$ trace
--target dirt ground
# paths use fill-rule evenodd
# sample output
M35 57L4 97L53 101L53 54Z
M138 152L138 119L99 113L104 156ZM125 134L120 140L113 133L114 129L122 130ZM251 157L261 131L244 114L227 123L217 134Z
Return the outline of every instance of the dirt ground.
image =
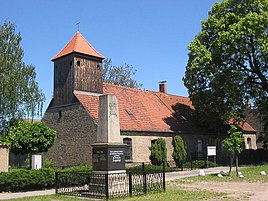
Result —
M186 189L193 189L208 190L218 192L223 192L228 194L225 198L219 199L222 200L227 200L248 201L268 201L268 184L266 183L241 183L213 182L200 182L198 183L181 184L175 183L177 184L171 184L172 186L176 185L176 187L180 187ZM220 200L218 199L214 199L218 201Z

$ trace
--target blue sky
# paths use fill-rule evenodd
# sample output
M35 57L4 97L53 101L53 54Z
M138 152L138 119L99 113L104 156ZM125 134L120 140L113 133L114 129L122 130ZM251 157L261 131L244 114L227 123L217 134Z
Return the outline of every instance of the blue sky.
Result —
M134 79L143 84L142 88L155 91L158 91L158 82L162 80L167 80L167 87L168 93L185 96L189 95L182 82L188 58L187 53L187 47L194 37L201 30L201 21L207 18L208 12L217 0L131 0L78 0L74 1L70 0L29 0L25 1L17 0L1 1L0 23L2 24L6 20L16 23L16 31L21 33L22 37L22 46L24 50L24 60L26 64L32 64L36 66L37 80L46 97L44 111L51 100L53 93L53 63L51 60L67 43L71 39L78 29L76 24L80 22L79 30L86 39L104 56L112 59L114 65L130 64L138 71Z

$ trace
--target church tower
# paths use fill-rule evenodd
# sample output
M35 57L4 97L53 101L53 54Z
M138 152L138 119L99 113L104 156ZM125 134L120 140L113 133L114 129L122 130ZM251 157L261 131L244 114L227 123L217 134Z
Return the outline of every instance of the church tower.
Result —
M77 32L74 36L64 48L54 57L51 59L54 63L54 83L53 106L67 105L73 103L77 101L73 94L74 90L90 92L101 93L103 92L102 67L102 61L104 57L94 49L82 35L81 33Z

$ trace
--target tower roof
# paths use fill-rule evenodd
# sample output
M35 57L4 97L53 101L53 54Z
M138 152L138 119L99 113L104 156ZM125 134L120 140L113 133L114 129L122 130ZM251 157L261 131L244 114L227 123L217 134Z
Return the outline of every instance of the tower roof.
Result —
M93 56L99 58L104 59L104 57L94 49L82 35L80 32L77 32L69 42L56 56L51 59L53 61L59 58L67 55L73 53L81 53L87 55Z

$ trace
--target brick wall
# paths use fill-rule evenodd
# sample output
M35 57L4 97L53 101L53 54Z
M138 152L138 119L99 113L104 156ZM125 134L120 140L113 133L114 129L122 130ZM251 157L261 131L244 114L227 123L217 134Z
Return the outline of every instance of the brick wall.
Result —
M46 111L44 116L42 120L48 126L57 131L56 138L53 146L47 152L42 154L44 159L48 159L52 160L52 166L69 166L81 164L91 164L92 156L92 149L91 144L96 141L96 133L97 127L84 108L78 103L73 105L65 106L54 108L50 108Z
M149 148L151 145L151 141L159 138L163 138L166 140L167 148L167 160L169 161L173 160L172 157L172 150L173 152L172 143L172 137L169 133L169 135L156 133L150 133L150 135L147 134L149 133L144 133L136 132L138 133L132 132L121 132L121 137L123 142L123 138L131 138L132 140L132 156L133 162L150 162L149 155L150 157L150 152Z
M160 138L165 138L167 145L167 160L172 163L173 159L172 155L173 151L173 147L172 142L174 134L172 133L160 133L134 132L130 132L124 131L120 134L123 142L123 138L132 138L132 156L133 162L144 162L149 163L150 161L149 157L150 153L149 147L151 146L151 141ZM184 134L180 136L182 136L186 145L187 149L187 161L191 161L190 160L191 153L197 153L197 141L202 139L202 153L200 159L205 159L206 157L207 145L217 145L217 158L219 162L226 162L227 155L220 145L222 140L223 139L217 140L217 136L211 135L198 135L188 134Z

